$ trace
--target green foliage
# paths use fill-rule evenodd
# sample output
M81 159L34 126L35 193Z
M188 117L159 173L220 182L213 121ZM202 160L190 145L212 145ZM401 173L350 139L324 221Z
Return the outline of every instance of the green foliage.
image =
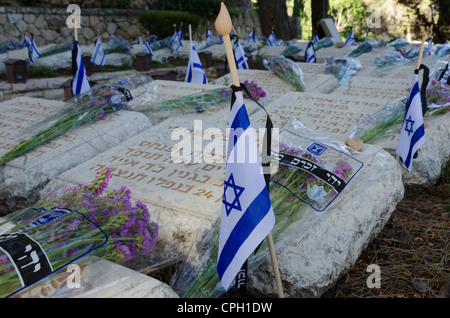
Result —
M59 76L59 73L54 70L50 67L46 66L39 66L35 67L28 67L28 69L27 73L29 78L38 78L42 77L47 78L55 77Z
M149 8L155 10L163 10L182 11L186 11L190 13L195 14L207 19L215 19L217 16L220 9L220 0L197 0L193 1L179 0L159 0L149 5Z
M193 14L179 12L159 11L144 11L139 14L138 20L141 25L152 34L155 34L162 38L173 35L174 31L174 25L175 23L178 27L182 21L185 26L191 23L192 30L195 31L198 27L201 21L200 16Z

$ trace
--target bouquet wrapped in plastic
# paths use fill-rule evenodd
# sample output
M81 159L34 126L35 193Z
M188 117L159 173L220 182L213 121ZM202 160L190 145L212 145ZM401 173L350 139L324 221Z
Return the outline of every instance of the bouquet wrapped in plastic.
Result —
M444 44L438 44L434 45L435 51L434 50L434 55L438 58L440 58L446 55L450 54L450 42L448 42Z
M0 229L7 226L9 229L0 233L0 297L7 297L48 276L59 269L86 255L102 258L145 273L163 261L152 256L158 234L158 224L152 221L150 213L146 205L138 201L132 203L130 190L125 187L104 193L111 175L111 170L103 167L91 184L67 188L45 197L31 207L7 216L5 221L0 225ZM172 256L166 251L165 262Z
M364 53L365 53L369 52L373 50L373 46L367 41L363 41L365 42L360 43L357 47L350 52L349 52L347 56L350 57L356 57Z
M383 57L379 57L375 58L372 64L380 68L384 68L399 65L408 63L411 61L409 56L406 56L399 51L395 50L389 54Z
M314 45L315 52L316 51L320 50L318 49L329 47L333 45L334 43L332 39L332 38L325 37L325 38L320 39L317 44Z
M355 59L351 58L339 58L335 59L332 57L328 57L326 60L326 65L325 67L326 73L334 75L339 81L341 85L349 80L349 78L355 74L361 69L361 65L359 61Z
M117 112L123 110L129 111L133 110L132 100L138 97L141 104L134 103L137 107L155 99L155 95L144 86L150 79L144 76L136 76L138 77L126 78L98 85L87 92L76 96L66 103L61 109L57 111L45 120L23 130L19 132L22 140L12 149L0 158L0 166L34 149L40 145L57 137L65 134L75 128L103 119L107 114Z
M277 249L277 239L283 235L283 231L294 222L304 222L311 225L320 220L320 213L325 212L339 196L344 195L343 190L349 183L362 167L362 162L352 156L351 151L347 147L331 141L327 138L318 135L299 122L294 120L293 129L284 130L280 135L279 151L273 158L271 167L273 172L270 182L269 192L275 217L275 224L272 233ZM187 258L178 269L171 281L171 287L182 297L189 298L218 297L225 292L220 282L217 272L218 243L220 220L212 227L199 234L190 251ZM269 253L266 242L263 242L254 254L248 261L248 267L256 268Z
M399 48L404 47L409 45L409 43L406 39L402 38L398 38L386 44L388 45L386 46L390 47Z
M305 89L305 85L301 68L297 64L291 60L282 56L278 57L273 57L263 61L266 68L274 73L279 76L282 80L291 85L298 91L303 92Z
M357 138L366 143L370 143L379 138L389 136L395 131L400 129L403 122L408 96L388 103L385 107L363 120L360 124L356 126L354 130L349 137L352 138ZM431 80L426 90L427 110L425 113L424 117L428 117L441 114L444 114L450 111L450 85L436 80Z

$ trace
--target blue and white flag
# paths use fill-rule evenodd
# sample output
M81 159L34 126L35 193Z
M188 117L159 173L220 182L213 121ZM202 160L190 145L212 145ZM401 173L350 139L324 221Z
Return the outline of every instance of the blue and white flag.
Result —
M74 96L85 92L90 90L90 86L87 75L82 56L78 41L77 43L75 40L72 52L72 68L74 75L72 82L72 92Z
M32 36L31 41L29 41L28 49L29 57L29 61L32 65L41 54L36 45L33 37Z
M144 44L141 36L139 36L139 45L143 45Z
M171 46L172 50L178 52L178 51L182 45L181 44L181 43L178 32L175 31L174 34L171 39Z
M102 48L102 43L100 35L97 40L95 45L94 50L91 61L91 63L93 63L97 65L102 66L105 64L106 56Z
M305 54L306 54L306 62L309 63L314 63L316 61L314 48L313 44L311 40L309 40L308 43Z
M256 43L256 40L254 32L254 28L252 28L249 33L247 40L247 41L249 44L252 43Z
M319 39L316 33L313 38L313 42L315 45L319 43Z
M222 210L220 226L217 271L223 287L227 290L246 260L271 231L275 223L275 219L258 152L256 141L243 100L242 90L235 93L235 100L229 115L230 130L224 186Z
M184 36L182 28L182 26L180 26L180 28L178 32L178 36L180 41L183 40L184 40Z
M274 31L272 31L267 41L268 45L271 46L277 46L277 41L275 36Z
M147 42L149 41L145 42L145 46L142 52L147 53L153 55L153 53L150 46L149 42Z
M414 73L413 83L406 108L406 112L402 126L399 139L396 150L396 153L402 160L409 172L412 170L412 159L416 152L425 142L425 134L423 117L421 100L418 79L418 74Z
M190 57L189 58L186 74L185 81L186 82L205 84L209 83L208 82L207 78L202 66L201 61L195 48L193 44L191 43Z
M30 43L30 41L27 35L24 35L24 40L23 38L22 44L24 47L28 47Z
M355 39L352 28L351 27L350 32L347 37L345 43L346 46L353 46L355 43Z
M423 54L426 55L431 55L432 47L432 37L429 37L427 44L427 45L424 50Z
M208 40L212 40L213 38L210 28L208 26L206 34L206 39Z
M249 69L247 61L248 59L244 50L238 39L236 45L235 49L235 53L234 53L238 69Z
M369 28L366 29L366 33L365 40L363 41L367 42L369 38Z

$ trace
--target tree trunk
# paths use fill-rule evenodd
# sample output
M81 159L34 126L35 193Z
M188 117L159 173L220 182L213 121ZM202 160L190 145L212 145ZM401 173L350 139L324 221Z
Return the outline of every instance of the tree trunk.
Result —
M329 8L329 4L328 0L311 0L311 7L312 15L311 13L312 28L312 32L311 37L315 34L317 33L319 38L321 38L325 36L325 35L319 26L320 20L323 18L327 18L329 17L328 12Z
M288 40L299 36L290 26L290 19L287 13L286 0L258 0L258 12L260 19L262 32L265 37L269 37L270 33L274 30L276 38L279 39Z

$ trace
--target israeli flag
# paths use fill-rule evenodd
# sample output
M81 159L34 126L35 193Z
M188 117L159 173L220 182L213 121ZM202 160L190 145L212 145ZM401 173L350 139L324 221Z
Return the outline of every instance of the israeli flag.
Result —
M275 37L274 31L272 31L267 41L268 45L271 46L277 46L277 41Z
M355 43L355 39L352 28L351 27L350 32L347 37L345 43L346 46L353 46Z
M180 28L178 32L178 36L180 41L183 40L184 40L184 36L183 31L181 25Z
M143 45L144 44L141 36L139 36L139 45Z
M429 37L427 44L427 45L424 50L424 55L431 55L432 47L432 37Z
M254 28L252 28L249 33L247 40L247 41L249 44L252 43L256 43L255 35L254 32Z
M147 53L153 55L153 53L150 46L148 42L147 43L146 41L145 46L142 52Z
M314 48L311 40L309 40L308 43L306 51L306 62L308 63L312 63L316 61Z
M425 133L419 86L418 80L418 76L415 72L412 87L406 108L406 111L396 151L396 153L402 160L409 172L412 170L412 160L414 155L419 148L425 144Z
M316 33L313 38L313 42L314 44L318 44L319 43L319 39Z
M91 61L91 63L93 63L100 66L103 66L105 63L106 56L102 48L102 43L100 35L97 40L94 48L94 52Z
M369 28L367 28L366 31L365 42L367 42L369 38Z
M223 287L227 290L247 259L271 231L275 223L275 219L258 152L256 141L243 100L242 90L235 93L235 100L229 115L230 130L224 186L223 201L219 237L217 271Z
M235 53L235 57L238 69L249 69L247 61L248 59L244 50L238 39L236 44Z
M212 40L213 38L210 28L209 27L207 28L206 39L208 40Z
M36 45L33 37L32 37L28 47L29 57L29 61L32 65L36 60L41 54Z
M23 38L22 44L24 47L28 47L30 43L30 41L27 35L24 35L24 40Z
M80 48L79 43L75 41L74 46L72 53L72 67L75 74L72 81L72 92L74 96L85 92L90 90L90 85L88 80L86 71L82 57Z
M187 69L185 80L185 82L198 83L203 84L207 84L208 82L207 78L202 66L201 61L195 48L193 44L191 42L191 49Z
M181 46L181 42L179 36L179 35L175 30L174 34L171 39L171 46L172 50L178 52Z

